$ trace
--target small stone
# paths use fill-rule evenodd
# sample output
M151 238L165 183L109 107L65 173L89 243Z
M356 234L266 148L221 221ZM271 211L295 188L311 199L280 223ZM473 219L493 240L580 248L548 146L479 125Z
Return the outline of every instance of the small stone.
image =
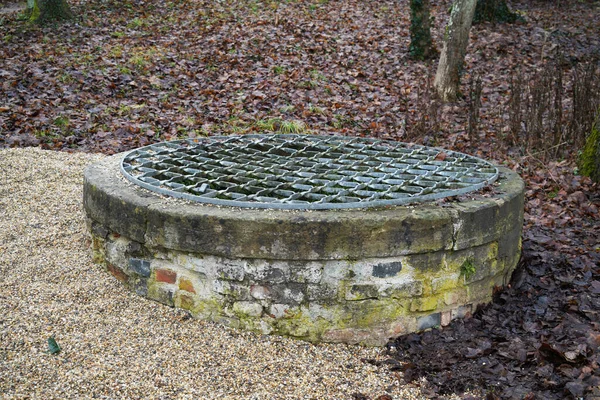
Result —
M446 311L441 313L441 326L447 326L451 323L452 319L452 312L450 311Z

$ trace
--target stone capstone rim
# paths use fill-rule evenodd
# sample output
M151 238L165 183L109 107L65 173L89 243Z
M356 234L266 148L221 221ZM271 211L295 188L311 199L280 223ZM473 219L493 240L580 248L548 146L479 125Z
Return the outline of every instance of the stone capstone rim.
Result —
M391 257L444 250L458 250L491 241L510 234L514 230L513 221L522 220L523 182L514 171L499 167L500 177L494 185L495 194L491 197L473 196L475 200L463 202L447 202L442 205L431 202L413 206L397 206L380 209L342 210L277 210L243 209L186 202L159 195L127 182L119 172L122 155L116 155L88 167L85 172L84 187L84 204L88 217L112 230L148 246L227 257L299 260L329 260L336 259L357 260L367 258Z
M457 152L412 144L368 138L298 135L263 134L238 136L220 136L164 142L132 150L124 155L121 165L121 173L130 181L153 192L203 203L238 207L280 209L326 209L380 207L428 201L472 192L494 182L498 176L498 169L485 160Z

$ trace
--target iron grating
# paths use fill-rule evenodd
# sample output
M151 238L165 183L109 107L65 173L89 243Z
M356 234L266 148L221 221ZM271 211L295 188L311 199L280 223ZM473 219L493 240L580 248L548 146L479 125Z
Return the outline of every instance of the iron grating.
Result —
M164 142L136 149L127 153L121 163L121 171L128 180L151 191L198 202L229 206L283 209L329 209L375 207L421 202L463 194L479 189L495 181L498 176L497 168L482 159L461 153L429 147L376 139L303 135L269 135L222 136Z

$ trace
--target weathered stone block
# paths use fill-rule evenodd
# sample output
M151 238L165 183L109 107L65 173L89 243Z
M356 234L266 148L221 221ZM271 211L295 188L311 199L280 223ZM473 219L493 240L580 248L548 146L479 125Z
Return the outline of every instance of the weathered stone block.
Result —
M122 155L117 155L103 160L86 168L84 172L84 208L88 217L106 227L111 231L116 232L138 242L145 242L146 220L146 211L150 205L160 201L160 197L138 188L128 185L122 181L118 181L118 163Z
M252 285L250 289L250 293L252 297L258 300L264 300L271 299L272 294L270 288L266 286L262 285Z
M460 319L465 318L471 315L472 311L472 305L469 304L467 305L460 306L455 309L451 311L451 318L454 319Z
M431 281L432 293L436 294L454 289L461 285L460 278L460 274L458 273L451 274L445 275L439 278L433 278Z
M221 279L231 280L236 281L243 281L245 272L244 271L243 263L239 262L228 262L222 260L218 267L217 272L217 276Z
M298 311L298 307L292 306L288 304L271 304L269 307L269 315L273 318L279 319L280 318L290 318L294 316Z
M330 305L321 304L313 302L306 305L301 306L300 309L305 315L309 317L311 321L317 321L321 322L325 321L329 324L336 320L338 314L338 310Z
M402 283L394 284L387 286L383 286L380 291L380 297L390 297L396 299L400 299L416 297L423 295L423 283L420 281L411 281Z
M498 204L490 200L483 200L479 201L474 201L463 204L456 205L457 213L457 218L455 222L455 232L454 249L457 250L481 245L494 240L499 236L498 227L501 218Z
M244 270L247 275L250 282L272 284L282 283L288 280L289 276L289 267L278 268L277 263L272 263L265 260L248 260Z
M444 293L444 304L450 306L464 303L467 299L468 297L466 289L458 289L450 291Z
M413 312L421 312L435 310L438 305L438 301L437 297L429 296L430 297L425 297L413 299L410 306L410 310Z
M186 294L179 294L179 302L178 306L183 309L190 310L194 310L194 309L196 305L196 301L194 297L190 295Z
M309 326L308 326L300 320L290 319L278 319L276 323L277 329L279 331L284 331L289 335L293 337L303 338L308 336L310 333Z
M493 289L496 285L495 281L493 277L489 277L485 279L470 283L467 287L468 301L476 305L488 303L491 301L492 297Z
M338 290L336 287L328 285L322 284L308 284L306 287L306 293L308 301L322 301L324 300L329 301L337 300Z
M387 263L380 263L373 266L373 270L372 275L377 278L386 278L394 276L398 274L402 269L402 262L398 261Z
M126 253L131 256L135 257L139 256L143 253L144 249L141 243L134 241L130 241L127 248Z
M138 277L134 279L132 279L128 282L130 287L135 291L135 293L141 296L147 296L148 290L148 279L142 277Z
M498 242L498 254L497 256L500 263L507 268L510 269L514 268L518 262L521 252L521 242L522 226L520 225L499 237Z
M462 250L451 252L446 255L446 269L455 273L460 273L464 278L466 283L476 282L494 274L497 262L498 246L496 242L491 242L483 245ZM467 265L474 268L474 272L466 272Z
M325 263L323 270L323 275L321 281L322 283L327 282L333 282L337 283L341 280L349 280L356 279L360 280L365 279L370 279L371 275L370 266L371 262L363 262L359 263L351 261L330 261Z
M150 265L150 261L146 260L138 259L134 258L130 258L129 261L129 269L133 271L135 273L143 277L149 277L151 273Z
M114 265L110 263L107 263L107 267L108 271L120 281L126 283L128 282L129 278L129 276L121 269L117 266Z
M498 240L502 235L511 230L516 226L521 227L523 219L524 183L514 172L504 168L500 168L503 179L499 180L498 190L499 194L492 198L482 200L460 203L455 206L456 216L454 222L454 249L458 250L479 245Z
M105 246L104 252L107 262L119 267L120 269L125 270L128 268L129 261L128 260L127 249L129 245L130 241L127 239L122 237L116 238L111 239L109 234L109 237L106 241L104 246Z
M302 283L310 283L315 284L321 281L323 274L324 265L323 262L317 261L308 261L310 262L296 263L291 263L290 267L290 271L289 281L293 282Z
M289 283L285 284L279 284L271 286L271 297L275 302L283 304L290 304L295 305L301 303L305 299L306 285L297 283Z
M244 301L239 302L235 302L233 305L233 310L235 313L242 314L247 316L256 317L260 317L263 312L263 308L261 304L254 302Z
M437 312L439 313L434 313L427 316L417 318L417 329L420 331L440 326L441 324L441 313Z
M377 285L371 284L356 284L350 286L345 295L345 299L351 301L370 299L374 299L379 297L379 291Z
M444 258L446 253L442 251L438 252L418 254L415 254L407 256L407 263L413 268L417 271L422 272L434 273L440 270L444 267Z
M251 296L251 292L252 288L244 285L244 284L231 281L214 280L212 283L212 288L214 292L222 295L230 297L237 300L249 300L254 296ZM210 287L210 282L208 284Z
M192 281L187 278L183 277L180 277L179 282L179 289L191 293L195 294L197 292L196 291L192 282Z
M108 238L109 231L105 226L94 221L92 221L91 224L91 233L99 238L104 239Z
M161 285L153 284L148 289L147 296L151 299L166 305L173 307L174 305L174 292L172 288L165 287Z

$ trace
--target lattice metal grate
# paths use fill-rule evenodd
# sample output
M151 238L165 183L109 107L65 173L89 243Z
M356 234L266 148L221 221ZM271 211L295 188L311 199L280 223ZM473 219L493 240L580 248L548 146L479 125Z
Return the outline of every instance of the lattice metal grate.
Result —
M476 190L496 180L498 176L498 169L482 159L457 152L403 143L373 139L300 135L246 135L239 136L213 137L166 142L135 149L124 156L120 169L128 180L154 192L204 203L243 207L291 209L328 209L369 207L404 204L425 201L462 194Z

